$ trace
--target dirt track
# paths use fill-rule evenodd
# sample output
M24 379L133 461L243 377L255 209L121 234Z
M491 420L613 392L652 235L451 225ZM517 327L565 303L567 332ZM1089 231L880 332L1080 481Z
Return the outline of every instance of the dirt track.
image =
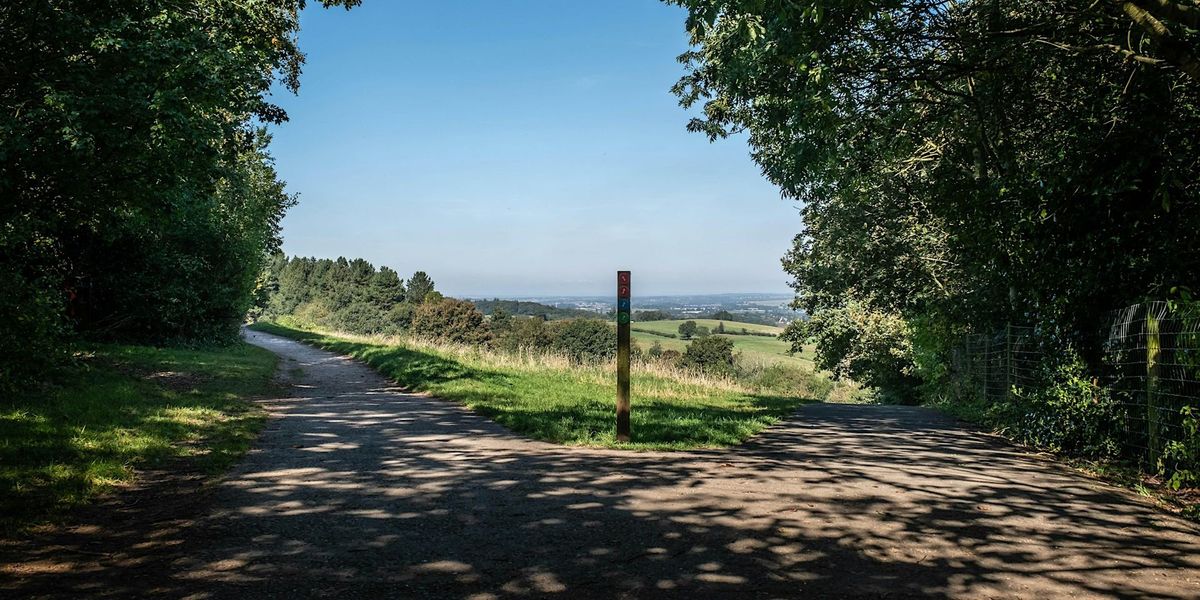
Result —
M84 525L0 548L9 563L0 575L0 592L43 596L147 596L207 598L380 597L408 598L605 597L1028 597L1200 597L1200 530L1128 494L1007 446L995 438L964 430L932 411L909 407L811 405L739 449L682 453L633 453L567 448L528 441L449 402L401 393L372 371L343 358L277 337L250 331L248 340L283 355L285 372L300 366L305 374L294 382L295 397L272 402L273 418L256 449L221 485L203 489L189 483L142 490L82 516Z

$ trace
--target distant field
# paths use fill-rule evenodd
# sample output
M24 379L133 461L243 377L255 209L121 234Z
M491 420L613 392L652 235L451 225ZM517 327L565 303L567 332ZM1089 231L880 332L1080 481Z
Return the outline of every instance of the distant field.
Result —
M782 334L783 328L773 326L727 321L719 321L711 319L687 319L694 321L699 325L715 330L719 323L723 322L727 331L739 331L743 329L752 332L768 333L774 335ZM647 329L668 334L676 334L679 326L686 320L671 320L667 321L659 321L637 322L632 323L633 328Z
M615 441L613 429L613 363L579 365L552 355L509 355L469 346L442 345L398 337L369 337L305 331L259 321L252 328L306 342L362 360L406 388L457 401L516 432L540 440L571 445L664 450L733 446L792 413L800 404L828 398L834 385L822 375L804 376L799 387L779 393L756 389L734 380L701 376L662 366L637 364L632 372L637 408L632 414L634 440L629 444Z
M803 352L789 355L790 343L781 341L778 338L748 335L720 335L734 341L735 352L741 352L744 361L787 364L812 368L812 348L806 345ZM644 329L666 334L677 334L679 325L685 320L634 322L632 336L643 349L647 349L656 341L660 343L664 350L684 351L688 341L668 338L635 329ZM726 331L740 331L743 327L747 330L775 334L782 332L782 328L769 326L725 321ZM719 321L708 319L693 319L698 324L715 331Z

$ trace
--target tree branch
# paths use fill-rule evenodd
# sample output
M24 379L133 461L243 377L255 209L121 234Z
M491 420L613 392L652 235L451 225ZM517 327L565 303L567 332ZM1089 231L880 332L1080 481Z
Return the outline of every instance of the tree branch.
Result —
M1143 8L1133 1L1129 0L1120 2L1121 10L1149 35L1159 47L1164 59L1179 68L1193 79L1200 81L1200 61L1191 53L1189 48L1174 37L1169 28L1147 10Z

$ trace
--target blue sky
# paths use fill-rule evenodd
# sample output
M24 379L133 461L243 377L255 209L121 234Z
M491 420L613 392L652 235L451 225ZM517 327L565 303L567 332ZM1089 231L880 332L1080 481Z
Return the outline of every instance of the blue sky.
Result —
M278 92L274 100L287 109L292 121L275 129L272 149L281 176L301 201L283 221L284 249L288 254L360 257L407 272L427 270L442 291L453 296L609 294L616 269L632 269L636 293L786 292L788 278L778 263L801 224L796 206L763 179L742 138L714 142L684 129L689 116L668 90L683 72L675 57L687 48L682 10L653 0L456 0L452 2L368 1L350 12L309 8L302 16L301 46L308 55L299 96Z

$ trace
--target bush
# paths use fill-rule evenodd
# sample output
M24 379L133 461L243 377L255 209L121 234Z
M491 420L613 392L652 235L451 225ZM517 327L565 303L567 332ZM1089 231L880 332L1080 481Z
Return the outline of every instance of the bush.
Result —
M412 324L414 309L412 304L402 302L392 307L384 316L383 333L396 334L409 330Z
M383 315L377 306L366 302L355 302L335 313L330 320L330 325L339 330L361 334L372 334L384 332L386 323Z
M0 271L0 337L0 398L10 398L41 380L56 365L66 361L67 355L64 339L67 330L66 321L62 316L62 299L56 294L47 291L48 285L32 284L18 274Z
M550 348L553 341L552 334L543 319L536 317L530 318L513 318L504 330L496 332L496 336L493 342L493 347L512 353L524 350L542 351Z
M910 402L916 399L915 391L919 381L915 373L911 333L908 323L897 314L874 310L857 303L851 303L844 307L818 311L807 321L793 321L779 338L791 342L796 352L811 339L817 346L815 361L818 368L830 371L838 378L845 377L877 389L884 399L893 402Z
M329 326L332 312L328 306L322 302L307 302L298 306L292 315L295 323L303 327L324 326Z
M571 320L550 322L548 326L552 340L551 347L556 351L563 353L576 362L590 362L610 359L616 355L616 334L608 322L594 319L575 319Z
M818 400L826 400L836 385L828 376L803 368L780 364L771 364L743 372L740 377L758 390Z
M1125 415L1117 394L1111 388L1097 385L1086 375L1084 362L1073 352L1067 351L1060 354L1063 360L1058 364L1047 362L1040 367L1039 384L1015 390L1009 401L994 404L989 410L989 419L1006 435L1022 443L1054 452L1105 459L1118 457L1125 442L1123 436Z
M716 374L728 374L733 372L734 358L733 351L734 345L733 341L723 337L709 336L696 339L689 344L680 361L681 366Z
M480 344L490 340L491 335L484 321L484 317L471 302L449 298L444 298L436 301L428 301L418 306L413 313L411 331L416 336L433 340L469 344Z

